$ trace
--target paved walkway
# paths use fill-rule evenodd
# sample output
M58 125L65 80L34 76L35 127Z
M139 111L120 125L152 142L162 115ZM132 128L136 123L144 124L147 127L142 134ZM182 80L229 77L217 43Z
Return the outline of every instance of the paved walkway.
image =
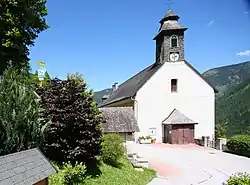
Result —
M178 145L156 144L148 144L150 145L142 144L134 144L129 147L132 151L137 153L139 156L147 158L149 161L149 167L155 170L160 177L155 179L147 185L194 185L198 184L207 185L220 185L228 179L231 174L238 172L250 172L250 159L243 157L225 153L217 150L205 148L194 145L190 145L182 146Z

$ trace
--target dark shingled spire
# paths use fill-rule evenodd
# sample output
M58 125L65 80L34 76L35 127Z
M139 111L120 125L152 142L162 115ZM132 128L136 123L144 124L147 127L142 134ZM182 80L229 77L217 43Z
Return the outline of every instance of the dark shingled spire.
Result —
M172 12L173 11L169 9L165 15L160 21L161 25L164 21L171 20L173 20L178 21L178 20L180 17Z
M183 31L187 30L187 28L180 25L178 21L180 17L179 16L175 14L169 9L165 15L160 21L160 23L161 25L158 33L154 38L155 41L159 35L160 37L161 33L168 31L179 30L183 30Z

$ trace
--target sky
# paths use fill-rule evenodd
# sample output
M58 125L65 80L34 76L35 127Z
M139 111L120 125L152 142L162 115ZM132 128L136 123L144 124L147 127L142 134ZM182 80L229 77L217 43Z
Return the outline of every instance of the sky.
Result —
M40 34L30 52L31 65L33 71L38 68L36 61L45 61L48 73L53 77L64 79L68 73L80 72L84 76L89 88L95 91L111 87L114 82L118 82L120 84L149 65L155 62L155 42L153 38L157 33L160 25L159 21L165 14L170 6L174 13L180 16L180 24L189 28L185 33L185 58L201 73L211 68L242 62L250 60L250 11L243 0L220 0L172 0L171 5L168 0L107 0L103 1L99 0L48 0L47 5L49 14L46 18L50 28Z

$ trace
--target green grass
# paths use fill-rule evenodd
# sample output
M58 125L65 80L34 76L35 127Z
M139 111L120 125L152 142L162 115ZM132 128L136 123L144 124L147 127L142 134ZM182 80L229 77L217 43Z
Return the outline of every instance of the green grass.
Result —
M145 169L141 172L134 169L131 164L127 159L122 159L121 158L119 167L114 167L101 163L100 168L101 174L95 177L86 177L86 178L83 183L79 184L80 185L146 185L155 175L155 171L154 171L150 169ZM49 178L50 185L64 185L60 183L60 178L61 178L60 174L56 174L54 175Z
M154 171L150 169L144 169L143 173L135 170L127 159L123 159L122 158L120 167L114 167L103 164L103 165L99 167L102 173L99 177L86 179L84 184L89 185L139 185L146 185L155 175L155 171Z

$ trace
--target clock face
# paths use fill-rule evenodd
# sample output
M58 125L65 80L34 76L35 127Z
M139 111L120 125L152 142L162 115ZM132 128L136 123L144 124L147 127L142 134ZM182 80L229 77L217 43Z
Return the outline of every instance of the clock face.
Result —
M171 53L170 56L170 60L174 62L177 61L178 61L179 57L179 54L177 53Z

